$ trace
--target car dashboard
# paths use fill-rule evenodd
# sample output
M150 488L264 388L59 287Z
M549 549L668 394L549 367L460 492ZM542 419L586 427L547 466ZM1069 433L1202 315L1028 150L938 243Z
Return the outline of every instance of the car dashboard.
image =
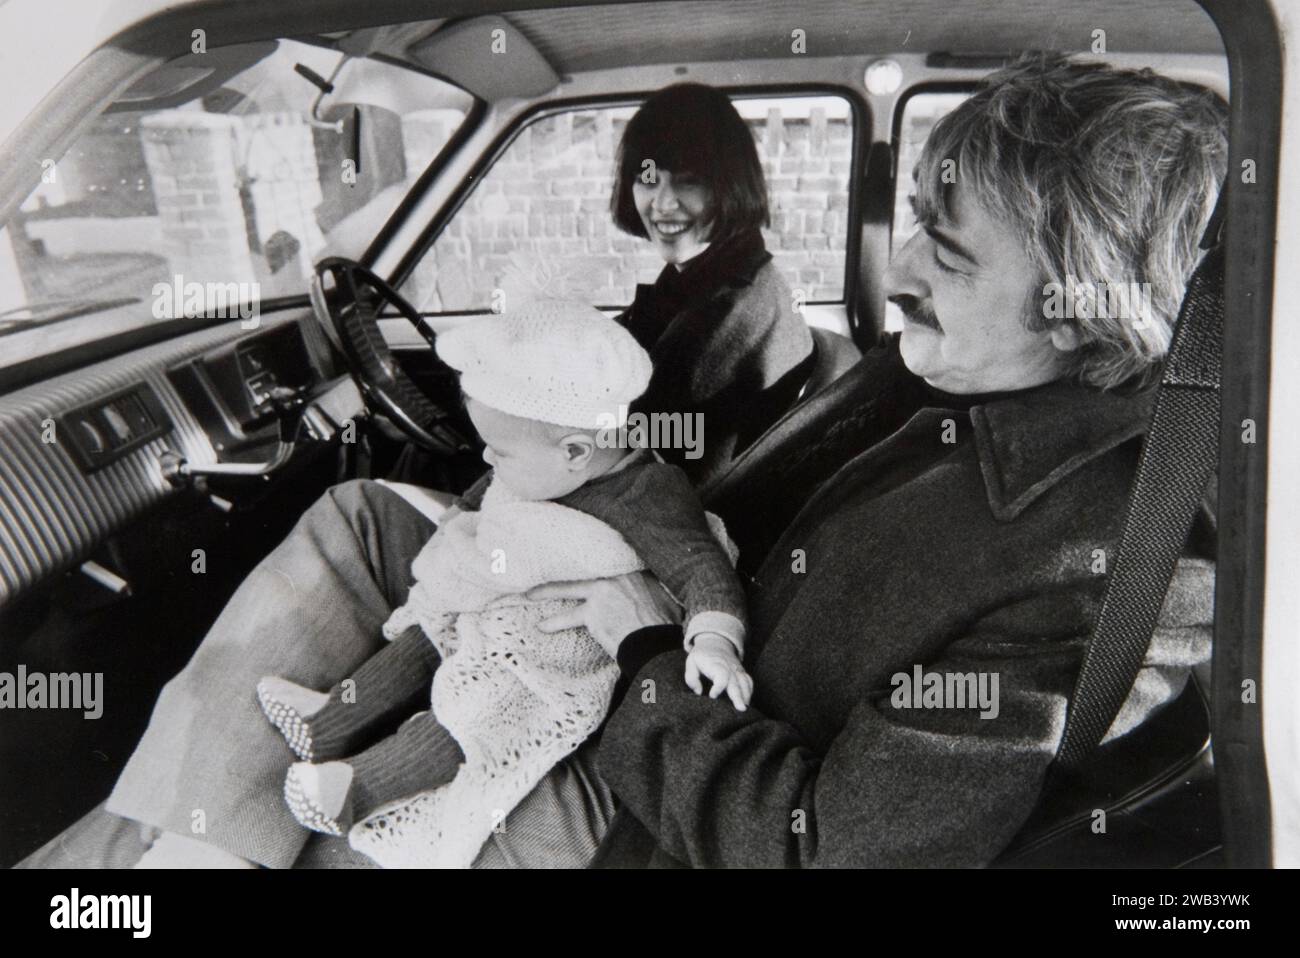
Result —
M197 471L219 463L256 462L280 444L274 396L287 390L313 401L333 394L330 417L337 423L361 410L359 398L335 365L327 343L309 312L260 317L259 329L247 330L237 320L113 357L0 396L0 607L88 557L101 543L148 510L193 485L168 477L164 463L181 459ZM312 445L294 451L299 459L320 450Z

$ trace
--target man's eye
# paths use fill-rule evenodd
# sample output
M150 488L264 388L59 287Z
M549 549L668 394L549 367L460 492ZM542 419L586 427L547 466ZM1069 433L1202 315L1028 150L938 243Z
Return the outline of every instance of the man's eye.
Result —
M938 254L938 249L936 245L933 259L936 265L942 272L952 275L962 276L966 275L964 271L948 265L944 263Z

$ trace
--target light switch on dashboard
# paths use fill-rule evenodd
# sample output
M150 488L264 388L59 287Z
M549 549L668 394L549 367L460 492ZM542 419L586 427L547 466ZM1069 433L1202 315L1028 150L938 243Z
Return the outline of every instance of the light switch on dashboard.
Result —
M133 432L131 426L117 409L112 405L107 405L102 410L103 418L115 435L118 441L115 445L125 444L133 438Z

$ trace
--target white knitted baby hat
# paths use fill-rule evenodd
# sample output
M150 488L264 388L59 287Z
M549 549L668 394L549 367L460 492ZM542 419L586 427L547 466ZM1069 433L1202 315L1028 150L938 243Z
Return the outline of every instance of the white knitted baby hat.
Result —
M648 354L624 327L587 304L558 300L528 301L509 313L473 319L436 337L438 357L461 373L461 388L467 396L499 411L524 418L589 430L622 424L627 405L645 392L653 369Z

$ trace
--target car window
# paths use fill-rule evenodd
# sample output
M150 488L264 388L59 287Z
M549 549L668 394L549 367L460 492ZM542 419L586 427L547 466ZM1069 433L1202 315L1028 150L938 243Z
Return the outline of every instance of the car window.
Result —
M489 311L495 290L508 283L511 270L533 270L539 262L564 277L573 293L607 309L631 303L637 283L652 282L664 265L646 241L621 233L613 224L610 209L617 144L636 106L613 106L566 111L541 117L521 128L403 283L402 292L424 313ZM770 192L772 224L764 233L767 246L792 288L802 290L807 303L836 303L844 300L853 114L844 97L823 95L734 99L755 137Z
M897 252L917 228L908 197L913 191L912 173L932 128L942 117L954 109L970 95L963 92L939 92L917 91L904 99L898 126L896 181L891 239L891 256ZM889 302L886 307L885 327L888 332L902 330L902 315L897 306Z
M6 347L18 345L17 334L59 323L51 342L85 341L164 319L230 310L250 298L258 303L306 293L312 263L326 252L358 256L466 116L474 98L451 84L414 71L371 60L344 59L341 52L285 39L271 53L202 97L170 108L104 112L59 160L43 163L42 180L0 231L0 335L10 334ZM295 68L300 65L335 84L335 94L325 95Z

